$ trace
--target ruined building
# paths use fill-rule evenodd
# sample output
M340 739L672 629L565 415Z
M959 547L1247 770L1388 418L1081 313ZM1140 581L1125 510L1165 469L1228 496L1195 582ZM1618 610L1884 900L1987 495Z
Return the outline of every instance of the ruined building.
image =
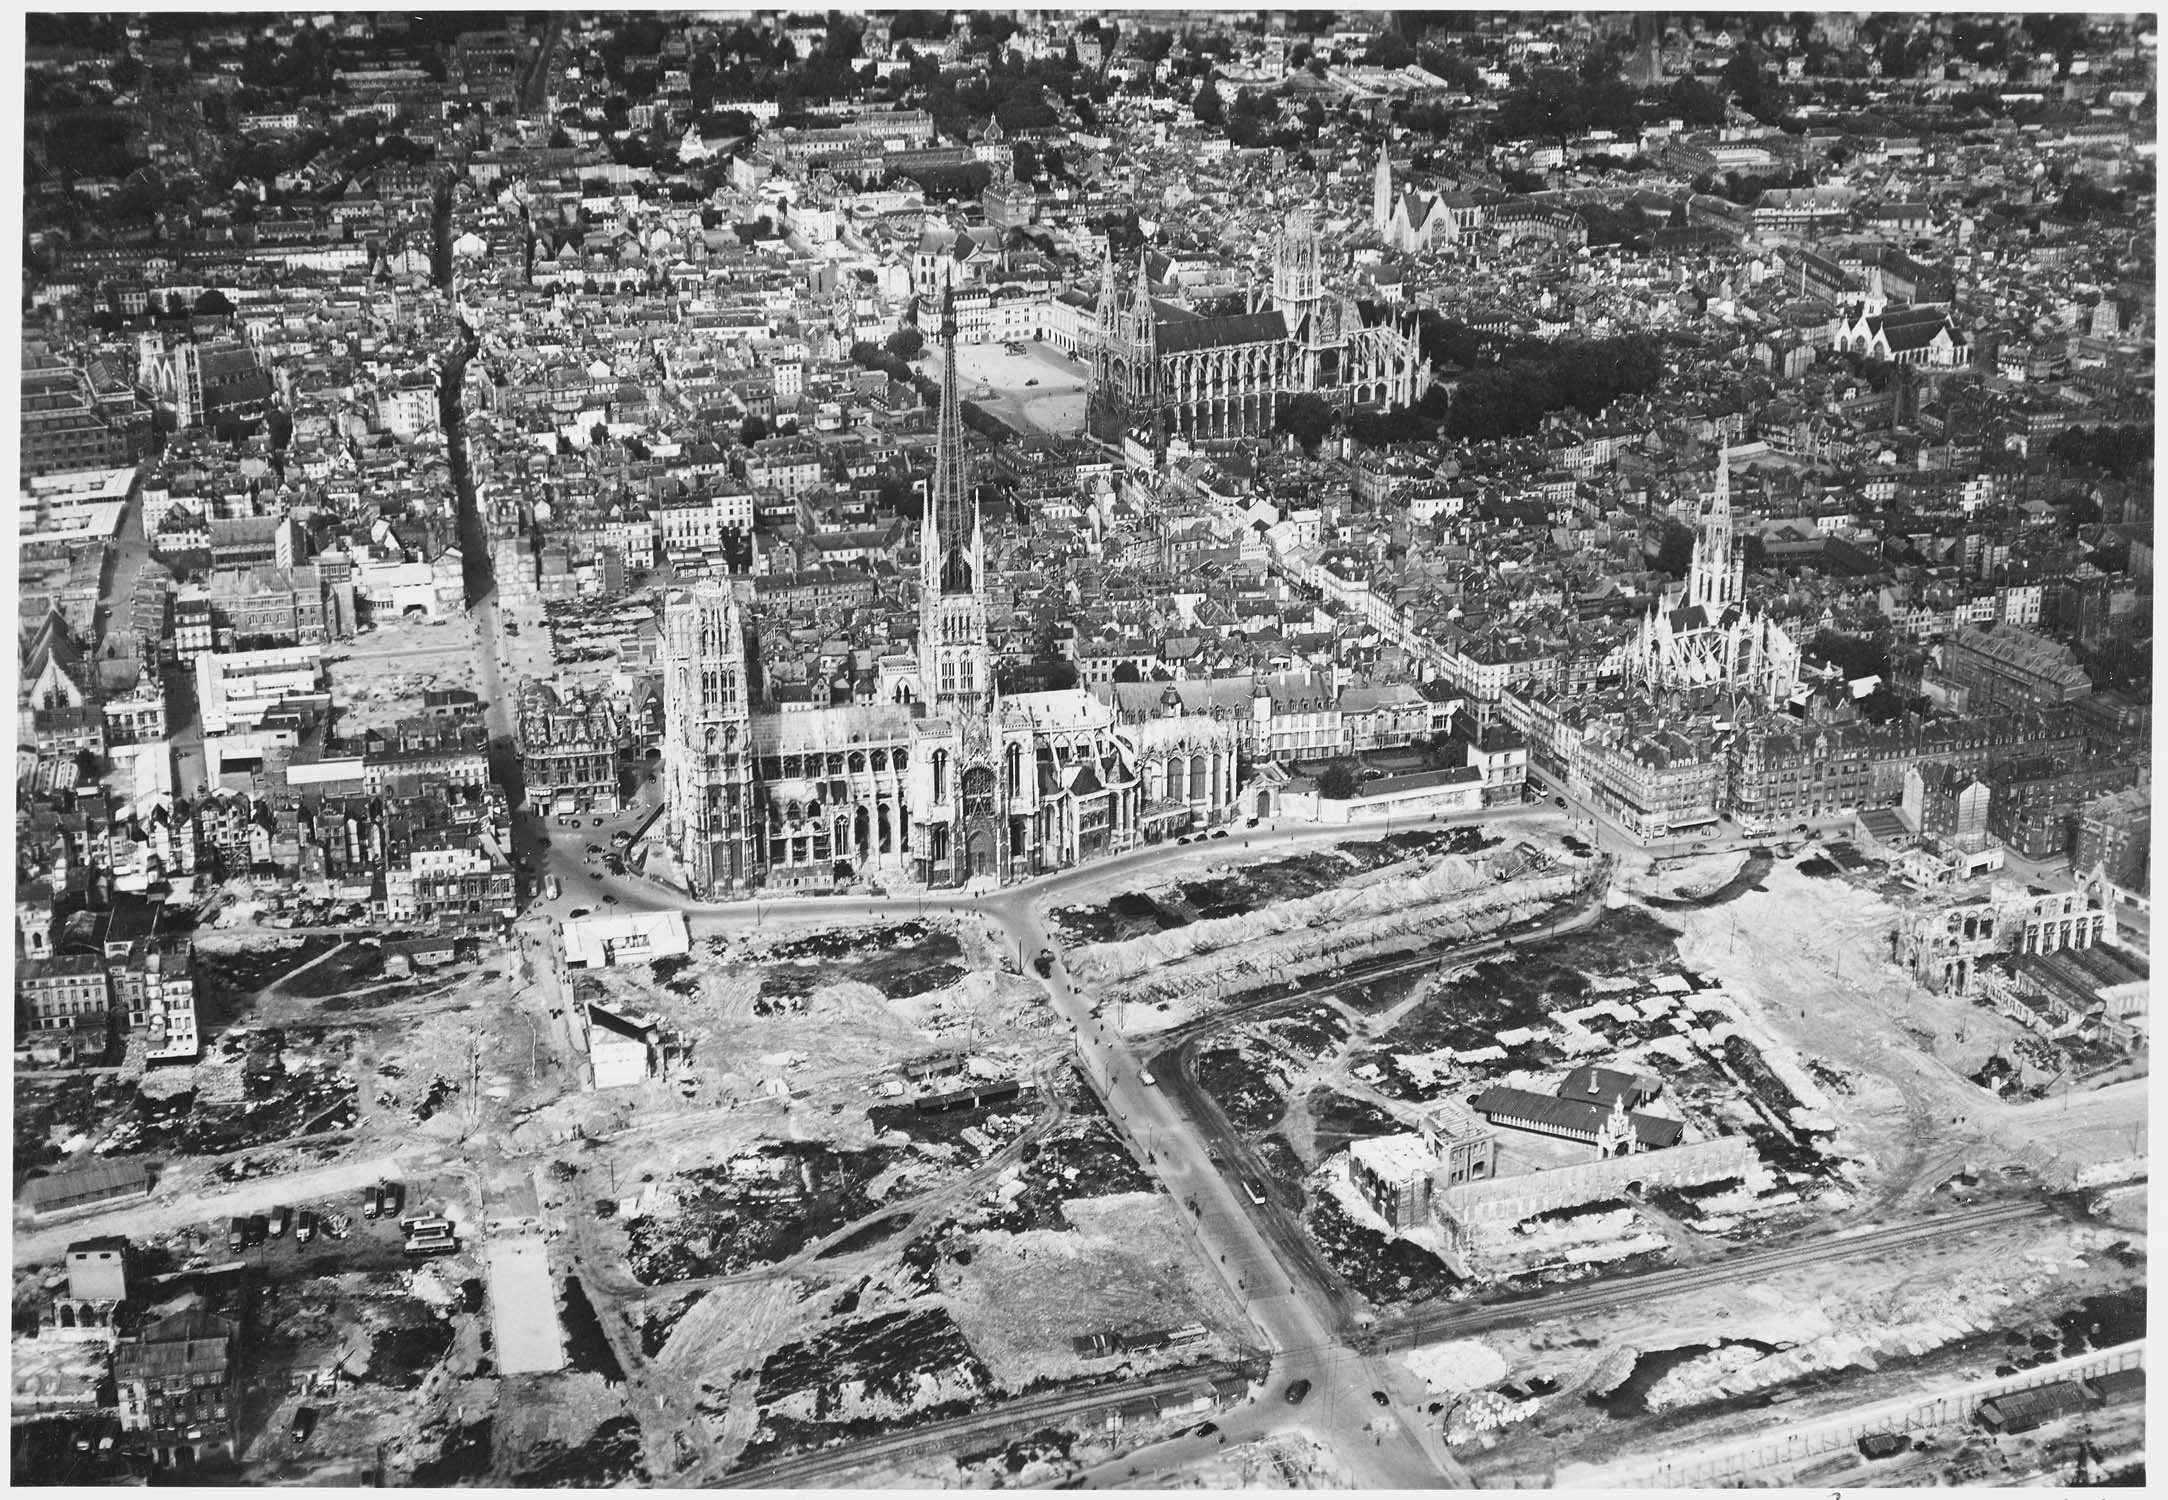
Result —
M1893 937L1894 960L1910 969L1916 982L1936 993L1970 994L1981 960L2000 954L2047 954L2067 948L2089 948L2109 937L2108 916L2095 900L2079 892L2050 892L1998 880L1987 898L1912 911L1901 917Z

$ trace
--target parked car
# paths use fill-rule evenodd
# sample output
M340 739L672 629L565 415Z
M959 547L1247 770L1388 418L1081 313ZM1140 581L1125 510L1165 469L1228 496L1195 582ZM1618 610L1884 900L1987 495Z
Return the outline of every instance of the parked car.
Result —
M1224 828L1213 831L1209 836L1213 839L1224 839L1229 836L1228 831Z
M363 1214L366 1220L375 1220L380 1216L382 1184L364 1190L363 1207Z
M1553 798L1555 805L1562 808L1566 806L1566 799L1562 796L1558 796Z
M315 1237L318 1225L316 1215L310 1210L304 1209L299 1211L296 1217L294 1230L296 1243L301 1244L310 1243Z
M585 848L584 852L587 856L592 857L599 856L604 852L601 846L590 842Z
M255 1248L265 1243L268 1237L268 1221L265 1215L253 1215L246 1220L245 1241L245 1248Z
M268 1217L268 1234L274 1238L284 1237L291 1212L282 1206L273 1208Z
M606 904L614 905L619 903L619 897L613 893L605 893L602 898Z
M401 1211L405 1200L403 1184L396 1181L389 1181L379 1186L380 1215L389 1218L396 1218Z
M1306 1378L1297 1380L1288 1386L1285 1393L1285 1398L1290 1405L1300 1405L1312 1389L1312 1382Z
M229 1251L239 1254L245 1247L247 1242L246 1238L247 1224L243 1217L234 1217L230 1222L228 1240Z
M578 907L571 910L568 914L570 918L576 919L585 917L590 915L590 908L582 907Z
M319 1415L314 1408L302 1407L297 1409L290 1430L291 1445L297 1449L304 1445L316 1428Z
M1389 1398L1383 1390L1372 1390L1371 1396L1375 1404L1381 1407L1390 1406Z

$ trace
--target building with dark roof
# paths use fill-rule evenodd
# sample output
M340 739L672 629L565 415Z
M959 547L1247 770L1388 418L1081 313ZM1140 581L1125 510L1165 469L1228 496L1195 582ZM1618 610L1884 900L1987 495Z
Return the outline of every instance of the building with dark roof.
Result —
M1592 1144L1605 1156L1668 1148L1679 1143L1684 1128L1680 1121L1626 1110L1621 1099L1607 1108L1602 1104L1496 1085L1469 1102L1489 1123Z
M135 1160L100 1161L27 1182L20 1191L19 1200L35 1220L51 1220L149 1196L156 1178L148 1164Z

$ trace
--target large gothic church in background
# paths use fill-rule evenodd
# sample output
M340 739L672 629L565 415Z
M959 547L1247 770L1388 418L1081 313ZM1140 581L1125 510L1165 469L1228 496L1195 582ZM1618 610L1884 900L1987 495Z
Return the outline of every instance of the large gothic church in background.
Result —
M663 620L665 839L680 884L703 899L764 889L827 889L864 880L935 887L1007 882L1136 846L1155 827L1224 822L1233 812L1238 768L1232 726L1171 709L1143 722L1120 724L1115 709L1081 689L1003 694L989 644L984 537L965 463L952 302L945 299L942 329L946 352L933 487L922 521L916 649L881 658L874 703L786 711L762 698L744 595L729 582L704 583L671 594Z
M1110 254L1102 269L1094 327L1084 342L1091 364L1086 424L1093 438L1112 445L1135 433L1157 448L1173 437L1206 440L1269 436L1283 400L1309 392L1340 406L1391 408L1409 405L1422 395L1428 379L1414 327L1403 310L1364 307L1325 285L1321 243L1309 209L1297 208L1274 239L1270 287L1252 291L1243 310L1208 314L1154 294L1142 254L1133 273L1121 275Z

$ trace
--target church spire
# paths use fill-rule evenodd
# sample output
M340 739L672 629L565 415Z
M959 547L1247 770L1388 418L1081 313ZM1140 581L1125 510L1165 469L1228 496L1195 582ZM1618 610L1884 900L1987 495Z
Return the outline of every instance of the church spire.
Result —
M957 333L952 284L944 282L942 308L943 372L933 484L922 522L922 583L929 594L972 592L979 586L980 546L978 519L966 470L957 361Z
M1736 601L1743 581L1743 557L1736 557L1731 508L1728 434L1720 443L1716 490L1708 509L1699 518L1696 541L1690 568L1687 602L1715 612Z

